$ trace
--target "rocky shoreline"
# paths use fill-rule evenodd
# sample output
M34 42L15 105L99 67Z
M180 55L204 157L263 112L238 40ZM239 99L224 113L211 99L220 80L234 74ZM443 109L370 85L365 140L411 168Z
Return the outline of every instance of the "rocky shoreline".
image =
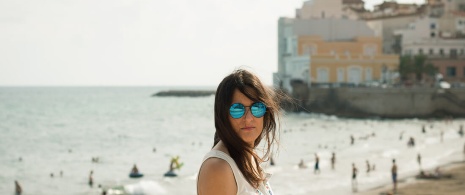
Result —
M166 91L161 91L156 93L152 95L152 97L156 96L161 97L201 97L210 96L215 94L215 91L209 90L170 90Z

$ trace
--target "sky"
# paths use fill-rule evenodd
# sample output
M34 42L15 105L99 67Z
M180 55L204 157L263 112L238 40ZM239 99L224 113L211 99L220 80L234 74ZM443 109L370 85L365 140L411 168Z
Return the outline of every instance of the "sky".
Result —
M300 8L303 0L121 0L0 0L0 86L216 86L227 75L237 68L246 68L257 74L265 84L272 85L272 74L277 71L277 21L279 17L295 17L295 8ZM379 4L383 0L365 0L366 8L372 9L373 5ZM421 3L425 0L398 0L404 3Z

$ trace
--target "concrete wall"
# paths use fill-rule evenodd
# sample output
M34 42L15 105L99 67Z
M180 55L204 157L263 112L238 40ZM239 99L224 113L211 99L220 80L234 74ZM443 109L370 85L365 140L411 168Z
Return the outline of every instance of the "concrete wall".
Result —
M304 100L300 100L307 111L347 117L373 117L394 118L439 117L446 116L465 117L465 89L451 89L427 88L328 88L312 88L308 90L308 98Z

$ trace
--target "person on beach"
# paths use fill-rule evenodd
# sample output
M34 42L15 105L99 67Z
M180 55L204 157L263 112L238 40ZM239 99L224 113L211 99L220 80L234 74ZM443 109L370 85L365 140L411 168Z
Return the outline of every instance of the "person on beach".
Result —
M425 125L422 125L422 133L425 134L426 132Z
M302 158L298 165L299 168L303 169L307 168L307 165L305 164L303 159Z
M439 166L435 169L434 174L437 178L440 178L442 175L442 173Z
M393 164L391 170L393 184L393 188L394 194L397 190L397 167L395 159L392 160Z
M366 160L366 165L367 169L366 172L368 176L371 170L371 167L369 162L370 161Z
M88 183L90 187L93 187L93 172L91 169L89 176Z
M134 174L138 174L139 172L138 168L137 168L136 164L134 164L132 170L131 168L131 173Z
M21 195L22 193L22 188L19 183L19 182L15 180L15 195Z
M352 188L354 192L357 191L357 177L358 169L356 167L354 163L352 165Z
M332 152L331 163L331 167L333 171L335 167L335 165L336 159L335 154L336 153Z
M413 137L410 137L409 141L408 142L408 147L414 147L415 145L415 141Z
M183 165L183 163L180 163L179 160L180 157L178 156L174 157L173 156L170 163L169 172L172 172L177 169L180 170Z
M314 172L315 174L319 174L320 173L319 164L319 157L315 152L315 159Z
M354 143L354 138L352 134L350 137L351 141L351 145L355 144Z
M464 135L463 125L460 125L460 129L459 129L458 133L462 138Z
M421 170L421 155L419 152L417 156L417 161L420 167Z
M443 142L444 132L441 128L440 137L441 144Z
M465 156L465 143L464 145L464 149L463 152Z
M224 195L247 194L273 194L268 181L270 174L265 173L260 164L270 158L271 147L277 140L276 133L279 129L279 119L280 113L279 98L286 97L275 92L263 85L256 75L246 70L239 69L224 78L217 88L215 96L214 111L215 131L213 148L205 155L203 162L200 168L197 180L197 195L215 195L220 194ZM263 148L263 156L261 157L256 153L255 149L263 139L265 143Z

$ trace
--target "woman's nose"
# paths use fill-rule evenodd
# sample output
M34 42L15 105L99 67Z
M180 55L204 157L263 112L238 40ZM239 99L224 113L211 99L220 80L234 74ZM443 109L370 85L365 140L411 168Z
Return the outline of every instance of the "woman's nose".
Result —
M245 109L247 110L246 111L245 116L244 116L247 121L249 121L253 119L253 116L251 112L250 107L249 107Z

